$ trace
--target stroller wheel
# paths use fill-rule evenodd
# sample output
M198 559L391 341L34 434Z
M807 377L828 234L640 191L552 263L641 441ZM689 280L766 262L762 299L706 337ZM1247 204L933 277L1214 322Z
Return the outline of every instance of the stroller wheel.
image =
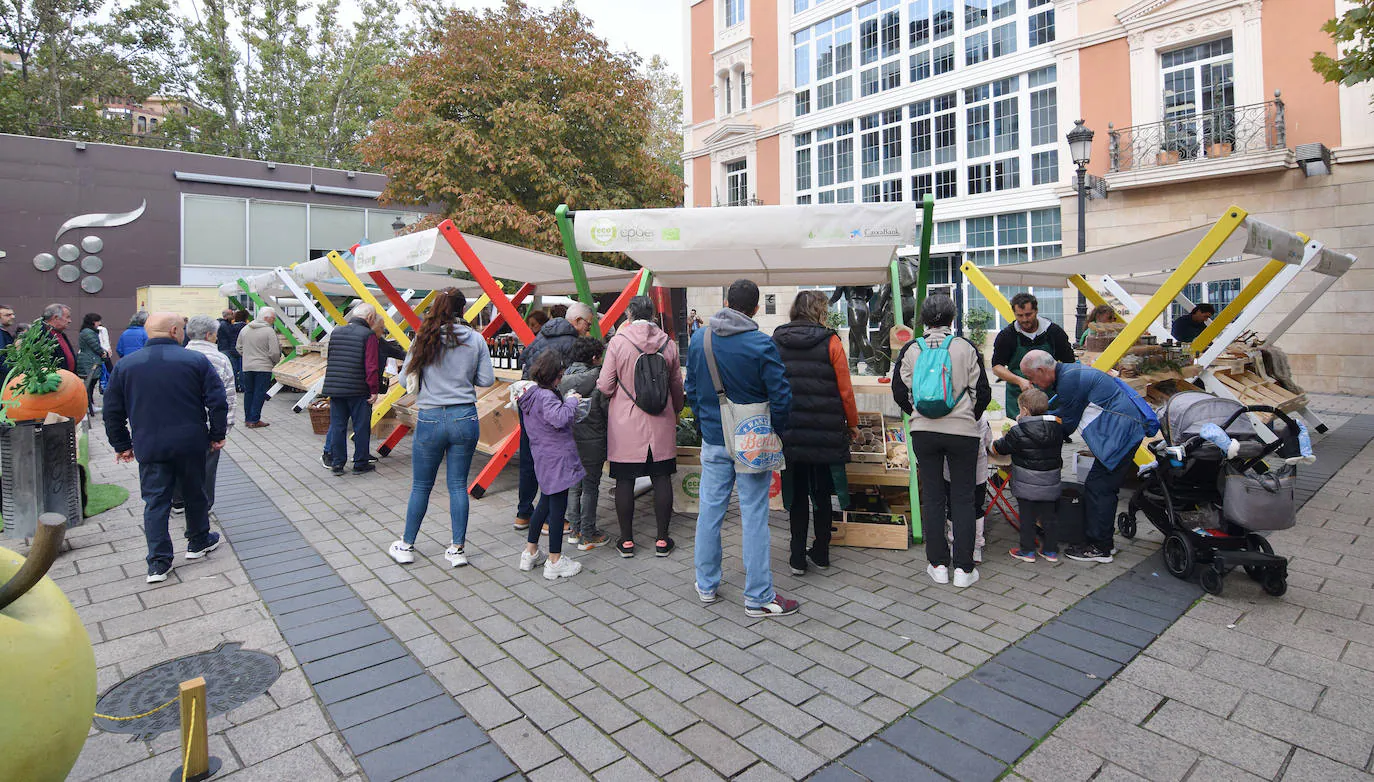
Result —
M1250 533L1246 537L1248 547L1256 551L1266 554L1273 554L1273 549L1265 537L1256 533ZM1264 585L1268 579L1269 569L1259 566L1245 566L1246 573L1254 580ZM1286 589L1286 582L1281 590L1275 595L1281 595Z
M1170 574L1178 578L1186 580L1192 577L1196 563L1192 545L1185 535L1179 532L1172 532L1164 540L1163 555L1166 567Z
M1265 592L1276 597L1281 596L1286 593L1287 584L1286 577L1272 572L1265 576L1261 584Z
M1128 539L1133 539L1137 531L1137 523L1133 514L1125 513L1120 513L1117 519L1117 524L1118 530L1122 536Z
M1218 569L1214 567L1210 567L1201 571L1199 575L1199 582L1204 591L1213 595L1220 595L1223 590L1223 573Z

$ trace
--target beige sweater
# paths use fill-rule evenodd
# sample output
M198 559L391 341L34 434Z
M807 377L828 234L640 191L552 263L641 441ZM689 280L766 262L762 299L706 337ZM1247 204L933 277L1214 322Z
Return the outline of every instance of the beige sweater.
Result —
M253 321L240 331L236 347L242 358L242 371L272 372L281 355L281 348L274 327L263 321Z
M973 414L976 386L979 377L978 354L969 342L957 337L949 346L950 359L957 389L966 389L950 414L937 419L929 419L915 412L910 419L910 427L913 432L938 432L978 439L981 435L978 423ZM913 369L921 352L914 347L905 352L902 363L897 369L902 380L909 389L912 385ZM949 326L926 330L924 338L928 347L938 347L951 332Z

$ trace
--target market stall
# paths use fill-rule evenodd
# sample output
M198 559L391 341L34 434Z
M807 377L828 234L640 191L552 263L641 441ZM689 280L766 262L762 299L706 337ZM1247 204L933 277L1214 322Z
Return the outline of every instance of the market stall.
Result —
M738 278L748 278L760 285L874 285L890 281L894 291L900 291L898 249L915 243L918 221L924 220L922 255L915 285L917 300L924 294L930 237L933 233L933 198L927 197L922 214L911 203L732 207L704 209L585 210L574 213L561 206L556 213L574 277L583 279L582 253L622 252L643 266L657 284L674 287L703 286L725 287ZM916 482L905 435L906 421L886 420L880 412L861 412L861 440L856 443L846 471L851 509L837 526L833 544L905 548L910 540L920 540L919 507ZM680 498L692 501L691 485L700 475L692 469L696 449L679 447ZM891 394L887 379L866 375L854 375L855 393ZM902 305L894 306L896 327L902 326ZM589 291L579 292L589 302Z
M995 286L1077 287L1095 305L1106 301L1086 276L1100 276L1104 289L1115 298L1128 317L1104 330L1108 339L1089 339L1084 359L1100 370L1113 370L1156 405L1196 379L1211 393L1247 404L1264 404L1300 414L1312 427L1324 432L1325 426L1307 407L1305 397L1268 369L1264 354L1357 260L1352 256L1332 250L1305 235L1261 222L1234 205L1214 224L1092 252L1030 263L982 268L964 263L964 275L1008 318L1011 308ZM1218 313L1211 324L1190 344L1174 344L1162 330L1160 318L1189 283L1248 277L1240 294ZM1271 307L1278 295L1302 274L1315 277L1311 291L1262 338L1250 330L1256 318ZM1142 304L1135 295L1149 296Z

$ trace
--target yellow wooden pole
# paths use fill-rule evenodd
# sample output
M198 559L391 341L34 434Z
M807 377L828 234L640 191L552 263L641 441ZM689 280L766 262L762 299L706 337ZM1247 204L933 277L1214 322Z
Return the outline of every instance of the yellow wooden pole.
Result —
M1094 368L1109 372L1145 332L1153 321L1161 316L1174 299L1193 279L1234 231L1244 223L1247 211L1232 205L1190 252L1137 314L1127 322L1120 333L1094 363Z
M1196 355L1202 354L1229 324L1242 312L1255 297L1259 295L1287 264L1281 261L1271 260L1242 290L1212 321L1191 344L1192 352Z
M484 292L481 297L468 308L463 317L469 323L491 303L490 297Z
M1075 288L1084 295L1085 299L1095 307L1109 304L1102 295L1088 283L1086 279L1081 275L1075 274L1068 277L1068 282ZM1118 321L1123 320L1113 307L1113 314Z
M307 291L311 293L320 304L325 313L329 315L334 322L338 325L346 325L346 320L343 315L333 303L319 287L317 283L312 282L305 284Z
M974 287L978 289L1003 318L1009 322L1015 320L1015 315L1009 302L997 288L981 271L977 266L970 261L964 261L960 267L963 274Z
M385 394L378 399L373 408L370 426L375 427L394 404L407 394L406 389L400 382L394 382Z
M411 343L407 334L391 317L386 314L386 309L366 287L362 281L337 251L331 251L327 257L336 270L345 281L364 302L371 304L382 319L387 330L402 347L409 351Z
M436 290L432 290L413 308L413 312L417 315L422 315L433 303L439 292Z
M182 775L182 779L195 779L209 771L208 736L206 716L206 683L203 676L180 683L180 711L181 745L185 761Z

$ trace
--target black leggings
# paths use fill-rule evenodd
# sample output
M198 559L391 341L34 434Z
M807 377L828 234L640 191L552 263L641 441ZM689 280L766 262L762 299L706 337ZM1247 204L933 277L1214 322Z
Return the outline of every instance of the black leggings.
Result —
M657 540L667 539L673 503L672 475L667 475L651 476L654 499L654 507L657 526ZM620 541L633 541L633 521L635 500L634 493L635 480L631 478L617 479L614 492L616 509L620 530Z
M548 551L552 554L560 554L563 542L563 531L569 495L569 490L565 490L552 494L541 494L530 520L526 542L538 545L543 525L547 522L549 529Z
M791 492L789 509L791 532L791 540L789 564L793 568L806 569L807 541L810 530L813 510L815 543L811 551L812 557L818 565L829 566L829 546L831 538L832 512L831 497L834 491L830 465L790 461L786 468L790 475L790 486Z

